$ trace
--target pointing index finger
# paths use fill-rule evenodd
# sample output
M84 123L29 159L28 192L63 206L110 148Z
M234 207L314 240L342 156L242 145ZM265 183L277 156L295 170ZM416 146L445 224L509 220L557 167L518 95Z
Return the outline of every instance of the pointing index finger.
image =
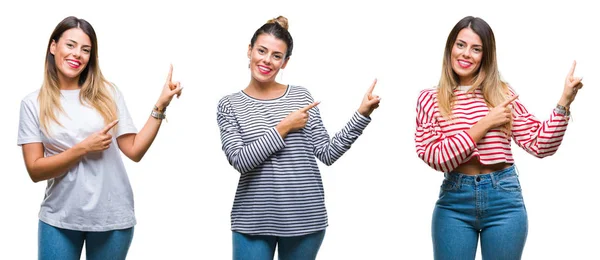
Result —
M315 107L319 104L321 103L318 100L317 102L313 102L313 103L306 106L300 109L300 111L305 112L306 112L314 107Z
M375 79L372 84L369 88L367 92L368 94L372 94L372 93L377 82L377 79Z
M574 60L571 68L569 74L570 77L573 77L576 66L576 61Z
M104 127L106 128L102 129L101 133L106 134L117 124L119 120L118 119L110 123L106 126Z
M517 99L518 97L518 95L514 95L516 96L513 96L507 100L502 103L501 106L506 107L511 103Z
M171 64L170 63L170 67L166 82L167 82L167 84L171 82L172 80L173 65Z

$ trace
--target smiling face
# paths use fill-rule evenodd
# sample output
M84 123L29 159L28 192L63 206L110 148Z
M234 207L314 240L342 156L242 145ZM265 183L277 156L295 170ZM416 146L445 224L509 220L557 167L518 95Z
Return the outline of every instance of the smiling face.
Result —
M57 69L57 73L60 80L64 82L69 81L78 80L82 72L86 67L89 61L92 49L92 44L89 36L82 30L78 28L73 28L63 32L58 41L52 41L50 48L50 52L54 57L55 65Z
M460 31L452 48L451 57L452 70L458 75L460 81L459 84L465 86L471 85L475 76L476 76L479 70L483 56L483 47L481 39L473 30L467 27Z
M276 76L280 69L284 69L288 62L289 58L285 56L287 49L287 44L283 41L270 34L260 34L257 38L253 46L249 46L248 53L248 57L250 60L250 67L252 78L258 82L265 83L274 82Z

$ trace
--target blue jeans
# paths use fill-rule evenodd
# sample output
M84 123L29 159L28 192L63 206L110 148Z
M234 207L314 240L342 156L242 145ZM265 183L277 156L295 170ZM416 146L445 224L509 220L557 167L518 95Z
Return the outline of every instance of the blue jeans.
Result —
M127 229L102 232L87 232L63 229L55 227L39 221L38 230L38 260L53 260L57 259L66 260L80 260L84 240L86 245L86 260L92 260L114 259L116 260L125 259L133 237L133 227Z
M233 231L232 233L233 239L233 260L273 260L276 246L278 247L278 258L281 260L312 260L316 259L317 254L325 235L325 230L301 236L289 237L284 237L257 235L248 235Z
M487 174L472 176L459 173L446 173L433 214L432 225L432 236L435 260L458 259L456 260L475 259L477 248L478 238L481 237L481 247L482 259L487 260L496 259L509 260L520 259L526 240L528 228L527 215L515 166L513 165L508 168Z

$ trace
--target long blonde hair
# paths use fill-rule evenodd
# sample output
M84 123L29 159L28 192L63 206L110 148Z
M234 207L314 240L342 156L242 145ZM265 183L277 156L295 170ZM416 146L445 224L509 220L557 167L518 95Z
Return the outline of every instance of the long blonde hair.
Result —
M60 100L61 94L54 55L50 51L50 47L53 42L58 42L63 33L68 30L74 28L78 28L88 35L92 43L89 62L86 67L79 76L78 84L81 89L79 97L81 103L91 106L99 112L107 124L117 118L117 110L113 95L115 89L112 83L108 82L104 77L101 72L98 61L98 46L95 32L92 26L85 20L71 16L62 20L56 27L51 35L48 45L46 56L44 80L38 96L38 100L40 105L40 122L43 130L49 133L49 126L52 121L62 126L57 117L57 112L64 113Z
M450 32L446 43L443 62L442 73L438 86L437 93L438 108L442 116L450 120L453 118L452 108L454 104L454 89L459 86L459 78L452 68L451 53L459 32L465 28L470 28L481 38L483 53L481 64L469 92L471 92L480 87L486 103L490 109L500 104L509 98L510 91L508 84L502 81L498 69L496 55L495 37L491 28L483 19L470 16L467 16L459 21ZM509 134L512 127L512 121L503 127L503 132Z

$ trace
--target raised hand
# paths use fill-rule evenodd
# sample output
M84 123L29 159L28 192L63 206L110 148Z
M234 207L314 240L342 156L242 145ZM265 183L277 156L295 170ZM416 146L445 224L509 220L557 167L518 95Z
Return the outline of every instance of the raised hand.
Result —
M85 149L86 153L103 151L109 148L112 141L112 135L108 132L118 123L118 119L105 126L102 130L92 134L85 139L81 142L79 144Z
M370 115L374 110L375 109L379 107L379 104L381 99L378 95L373 95L372 93L377 82L376 78L365 94L358 110L359 113L366 117L369 117Z
M298 130L304 128L309 118L309 110L316 106L321 102L314 102L310 104L291 113L283 119L280 122L276 127L277 131L279 132L282 137L284 137L290 132Z
M172 82L172 78L173 66L171 63L169 72L165 83L160 96L156 105L160 111L166 108L170 103L174 95L177 95L177 99L181 95L183 87L182 88L180 82Z
M574 61L570 70L565 80L565 83L563 93L559 102L559 104L568 108L575 98L579 89L583 88L582 77L574 77L574 73L576 66L576 61Z
M510 121L512 117L512 110L510 104L518 98L518 95L515 95L502 103L491 109L489 113L483 118L480 120L485 122L488 130L494 128L504 125Z

